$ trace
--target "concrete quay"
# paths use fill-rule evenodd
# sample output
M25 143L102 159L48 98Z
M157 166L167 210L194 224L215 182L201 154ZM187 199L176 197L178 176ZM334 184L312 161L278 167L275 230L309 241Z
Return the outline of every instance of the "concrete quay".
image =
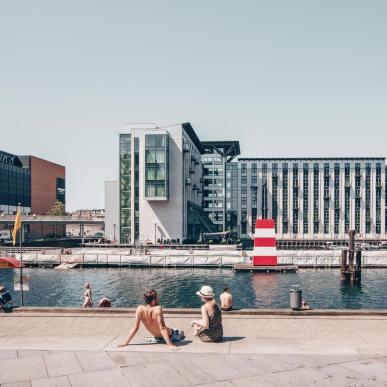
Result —
M220 267L231 268L235 265L246 264L250 263L253 252L248 250L239 251L235 250L193 250L149 249L146 254L135 253L129 249L97 249L87 248L77 249L73 248L70 255L48 250L42 252L36 251L24 252L22 257L24 265L32 267L56 267L60 265L72 265L80 267L158 267L162 268L175 267L183 267L187 268L198 267ZM341 250L277 250L279 265L295 265L301 268L335 268L340 267ZM387 250L377 250L373 251L362 251L362 266L369 268L387 268ZM20 260L20 253L11 254ZM5 251L2 256L7 256Z
M88 314L76 309L25 309L16 313L0 315L0 386L7 386L174 386L312 386L387 386L387 311L374 312L371 316L365 312L350 315L337 311L334 315L320 311L301 312L291 315L286 313L266 311L223 314L225 338L220 344L206 344L193 337L190 325L192 319L198 317L198 310L169 310L166 316L166 324L184 329L187 337L179 346L179 352L171 352L162 344L148 344L144 342L145 331L141 329L131 344L123 349L116 346L126 337L133 321L133 310L122 310L118 313L88 310Z

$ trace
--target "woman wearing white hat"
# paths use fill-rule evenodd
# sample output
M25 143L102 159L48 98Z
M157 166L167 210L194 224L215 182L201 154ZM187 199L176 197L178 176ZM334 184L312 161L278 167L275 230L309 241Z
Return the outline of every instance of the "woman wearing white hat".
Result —
M221 311L215 300L214 295L213 289L209 286L202 286L200 290L196 293L201 299L204 304L201 308L202 318L200 321L195 320L191 323L194 328L194 336L198 336L203 342L216 342L221 340L223 336L222 316Z

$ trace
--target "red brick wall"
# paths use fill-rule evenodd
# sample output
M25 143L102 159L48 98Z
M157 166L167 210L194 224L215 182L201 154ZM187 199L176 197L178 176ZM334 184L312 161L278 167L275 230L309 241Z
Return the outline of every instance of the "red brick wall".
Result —
M54 204L56 200L56 178L65 178L65 167L39 158L31 156L30 160L31 176L31 213L38 215L45 215Z

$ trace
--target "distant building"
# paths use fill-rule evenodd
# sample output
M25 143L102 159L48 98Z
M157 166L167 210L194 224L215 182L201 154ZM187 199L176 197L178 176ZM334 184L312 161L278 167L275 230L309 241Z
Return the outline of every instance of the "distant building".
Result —
M203 230L214 231L213 225L204 212L202 207L203 195L203 182L201 157L206 152L190 123L186 123L160 128L133 128L127 133L120 133L120 243L155 243L159 240L172 240L178 242L185 240L197 241L200 237Z
M18 204L20 203L25 213L31 213L31 170L24 167L22 162L18 156L2 151L0 151L0 213L7 215L8 214L16 214Z
M80 209L68 214L72 218L80 218L84 219L87 218L91 220L105 220L105 209L90 209L92 210L84 209ZM99 224L95 225L86 224L82 227L84 227L84 232L85 236L94 236L96 235L100 237L104 237L104 228L103 224ZM71 224L66 224L66 235L70 237L73 236L77 237L82 235L81 225Z
M56 201L60 201L65 207L66 203L65 168L64 166L33 156L19 156L25 168L29 169L31 174L31 213L38 215L45 215L55 203Z
M340 240L346 239L348 231L353 228L362 239L386 239L387 212L386 208L387 192L387 170L385 157L289 158L240 158L234 161L240 153L239 141L200 141L190 123L159 128L132 128L126 133L120 134L120 165L119 182L104 195L110 198L110 214L119 209L119 215L112 216L110 222L110 234L114 232L113 225L118 224L120 243L155 243L166 240L196 242L205 232L231 231L234 237L247 240L252 238L256 219L275 219L277 239Z
M117 242L119 238L119 215L120 211L119 200L119 181L106 181L105 184L105 238L113 242Z
M275 220L277 236L283 239L344 239L348 231L352 229L367 239L375 239L386 235L386 176L385 158L363 157L365 158L284 158L278 159L238 158L238 223L240 227L239 233L242 238L250 238L253 232L256 218L271 218Z
M202 156L204 187L204 204L204 211L209 218L217 227L217 231L221 232L229 230L233 231L237 231L237 203L234 203L234 207L231 206L231 201L234 195L232 183L238 181L233 180L231 174L230 164L233 159L240 154L240 147L238 141L203 141L202 144L206 152Z
M39 158L34 156L17 156L0 150L0 213L7 215L11 215L16 213L18 204L21 204L23 214L28 214L45 215L57 200L62 202L65 206L66 202L65 171L65 167ZM43 227L37 226L25 226L24 233L26 238L32 238L38 234L41 236L51 231L52 228L48 226Z

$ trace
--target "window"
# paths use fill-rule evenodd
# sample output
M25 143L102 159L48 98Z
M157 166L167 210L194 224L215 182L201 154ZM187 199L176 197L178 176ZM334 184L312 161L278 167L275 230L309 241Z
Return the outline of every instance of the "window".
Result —
M146 134L145 137L145 197L164 198L168 196L168 157L167 134Z

